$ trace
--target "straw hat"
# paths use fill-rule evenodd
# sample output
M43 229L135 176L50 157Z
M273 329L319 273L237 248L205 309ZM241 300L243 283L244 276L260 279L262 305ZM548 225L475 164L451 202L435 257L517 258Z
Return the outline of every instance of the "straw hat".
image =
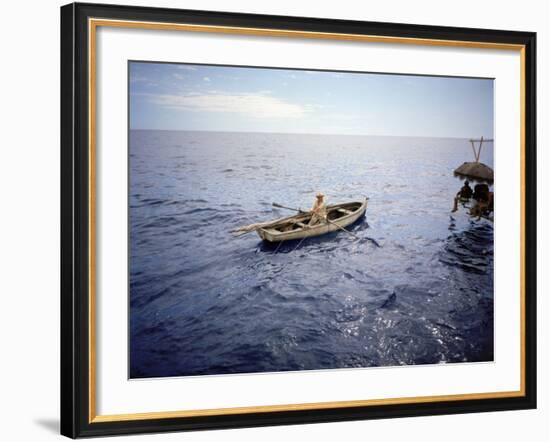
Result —
M317 198L323 198L325 196L322 192L318 192L316 195Z

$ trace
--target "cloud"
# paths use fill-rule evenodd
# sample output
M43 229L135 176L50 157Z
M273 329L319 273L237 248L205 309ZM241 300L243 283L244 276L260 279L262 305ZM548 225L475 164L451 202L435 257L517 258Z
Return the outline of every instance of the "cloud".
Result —
M146 77L142 75L138 74L133 74L133 72L130 76L130 81L133 83L142 82L146 82L150 80Z
M191 71L195 71L198 69L192 66L184 65L179 65L178 64L177 69Z
M180 80L184 80L186 77L186 76L179 73L175 73L174 72L173 77Z
M202 79L206 82L210 82L211 81L209 77L205 77Z
M269 95L264 92L256 93L224 93L212 92L207 94L194 93L179 95L159 94L161 95L148 95L153 103L166 107L179 110L197 112L211 112L244 114L252 118L300 118L315 110L317 106L309 105L301 105L289 102Z

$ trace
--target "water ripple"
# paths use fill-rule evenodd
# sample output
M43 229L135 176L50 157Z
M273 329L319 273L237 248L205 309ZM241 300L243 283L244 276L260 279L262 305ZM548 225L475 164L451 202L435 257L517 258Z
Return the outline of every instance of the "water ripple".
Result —
M468 153L466 140L447 139L223 133L132 131L130 135L130 347L131 377L151 377L439 363L493 360L493 228L491 223L472 221L462 212L450 216L452 197L461 185L451 174ZM367 216L349 229L361 239L340 232L278 246L262 243L254 233L235 239L229 232L237 226L284 216L290 212L272 209L272 201L307 209L318 189L326 193L330 202L370 197ZM492 165L492 156L481 160Z

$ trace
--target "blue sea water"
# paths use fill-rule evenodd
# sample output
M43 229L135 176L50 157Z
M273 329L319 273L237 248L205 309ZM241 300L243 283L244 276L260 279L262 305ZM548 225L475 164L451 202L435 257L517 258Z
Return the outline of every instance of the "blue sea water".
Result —
M130 378L341 368L486 361L493 361L493 224L469 219L464 210L451 215L452 199L462 184L452 173L457 166L473 158L468 140L460 139L132 130L130 134L129 181L130 268L129 317L130 341ZM331 203L370 198L366 216L351 228L360 240L341 232L275 247L262 243L255 233L236 238L229 233L235 227L291 214L272 207L272 201L304 209L312 205L316 191L324 192ZM493 166L492 144L482 150L481 161Z

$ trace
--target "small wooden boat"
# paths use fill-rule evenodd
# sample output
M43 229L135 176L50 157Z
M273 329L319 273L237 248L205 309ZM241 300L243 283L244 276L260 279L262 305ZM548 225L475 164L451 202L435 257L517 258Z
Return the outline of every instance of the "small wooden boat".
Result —
M263 240L271 242L278 242L290 240L294 240L317 236L340 230L354 223L365 214L367 206L368 198L361 202L351 202L327 206L327 218L330 222L326 222L312 226L307 226L311 218L311 214L307 213L300 214L281 219L267 226L256 229L258 234Z

